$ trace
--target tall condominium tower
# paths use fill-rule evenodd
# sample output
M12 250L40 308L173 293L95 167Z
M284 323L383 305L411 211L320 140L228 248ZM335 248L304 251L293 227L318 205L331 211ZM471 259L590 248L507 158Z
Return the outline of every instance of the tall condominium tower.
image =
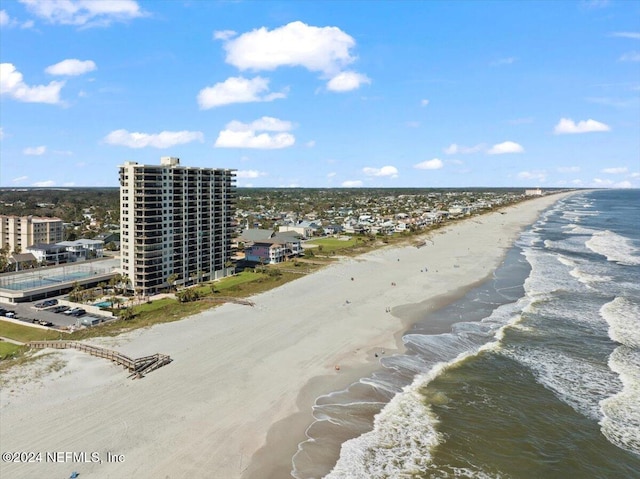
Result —
M120 167L121 269L124 276L128 277L132 289L145 295L153 294L169 286L169 281L183 284L224 277L231 273L232 238L235 201L235 170L225 169L182 167L178 158L162 156L160 166L126 162Z

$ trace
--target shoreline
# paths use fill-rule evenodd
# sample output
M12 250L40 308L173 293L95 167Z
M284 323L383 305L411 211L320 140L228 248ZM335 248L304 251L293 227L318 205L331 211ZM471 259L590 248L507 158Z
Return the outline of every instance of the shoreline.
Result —
M400 320L401 327L393 335L395 344L395 348L372 348L367 353L369 362L352 369L344 376L317 376L310 379L299 392L296 403L299 409L294 413L273 424L268 430L265 444L255 452L241 477L243 479L276 479L291 477L292 459L302 441L309 439L308 430L316 422L311 413L312 407L321 396L344 390L356 383L361 379L384 367L378 362L383 356L375 356L381 349L389 356L406 353L406 349L402 340L403 335L421 319L417 317L412 319L395 316ZM461 287L455 291L427 300L429 308L420 311L425 314L437 311L462 298L467 293L490 278L490 274L479 281ZM449 331L454 320L445 325L439 324L429 328L431 335ZM302 434L293 435L291 431L302 432Z
M94 375L81 368L62 368L59 380L13 393L3 389L1 442L8 451L28 450L109 451L127 457L123 463L85 464L76 468L85 477L204 477L239 478L270 470L282 477L284 462L291 471L290 445L274 439L283 434L303 440L306 428L312 421L311 408L318 396L345 387L380 365L371 354L378 349L395 350L408 324L397 317L399 305L438 306L435 301L454 291L465 292L492 273L521 231L537 219L541 211L572 192L529 200L494 212L460 221L428 234L435 243L420 249L413 246L383 248L339 263L254 297L256 307L228 304L175 323L166 323L113 338L95 338L91 342L137 356L159 352L170 354L174 362L139 381L129 381L121 370L107 363L94 366ZM67 473L68 464L10 464L1 465L6 474L46 476ZM74 352L67 356L80 361ZM288 421L296 422L296 432ZM91 364L101 359L86 359Z
M359 372L353 370L351 379L338 383L333 389L327 386L332 383L329 377L316 377L311 379L300 392L298 399L299 409L293 414L273 424L269 431L264 445L254 454L249 465L240 478L245 479L277 479L290 476L293 466L292 459L302 442L309 439L307 432L316 421L309 412L319 397L346 389L360 379L369 375L375 371L383 369L382 365L372 357L370 364L362 365ZM389 355L402 354L406 351L402 338L409 330L425 316L441 309L464 297L468 292L481 285L489 279L523 230L530 226L539 218L541 212L562 198L557 195L556 201L539 210L534 220L529 223L521 225L510 240L509 245L504 248L493 269L482 278L435 297L427 298L419 302L399 305L392 309L392 315L400 320L401 326L394 334L395 348L385 350ZM423 330L422 334L439 334L449 332L456 319L438 324L431 324L427 332ZM292 436L292 431L299 432L304 430L304 434ZM389 248L393 249L408 248L404 246ZM316 383L325 381L324 387ZM455 227L454 223L445 228ZM309 391L318 391L315 395ZM569 196L563 193L562 197Z

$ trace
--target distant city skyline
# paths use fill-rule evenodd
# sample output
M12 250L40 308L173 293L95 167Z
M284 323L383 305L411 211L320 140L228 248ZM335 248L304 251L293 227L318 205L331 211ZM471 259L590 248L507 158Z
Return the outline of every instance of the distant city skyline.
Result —
M486 2L482 1L318 1L314 2L180 1L3 0L0 6L0 187L118 186L118 165L128 161L157 165L161 156L177 156L185 166L237 169L237 187L593 187L640 188L640 2L607 0Z

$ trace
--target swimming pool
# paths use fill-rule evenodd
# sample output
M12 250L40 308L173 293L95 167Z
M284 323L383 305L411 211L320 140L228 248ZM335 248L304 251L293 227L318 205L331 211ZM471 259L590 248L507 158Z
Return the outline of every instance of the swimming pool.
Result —
M112 302L110 301L101 301L103 302L94 303L93 305L100 308L109 308L112 306Z

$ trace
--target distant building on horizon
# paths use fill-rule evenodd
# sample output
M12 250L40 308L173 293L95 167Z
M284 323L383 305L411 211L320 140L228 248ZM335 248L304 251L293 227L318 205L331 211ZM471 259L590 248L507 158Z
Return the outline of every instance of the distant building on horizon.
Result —
M168 278L176 278L175 284L186 284L225 277L233 272L231 261L233 251L232 240L236 196L235 169L185 167L180 165L180 159L173 157L162 157L160 166L127 162L119 166L121 227L120 232L121 272L130 280L130 287L144 295L153 294L170 286Z
M59 242L63 240L64 232L63 219L46 217L28 216L0 215L0 248L8 247L10 252L24 253L28 247L38 244L50 244Z

